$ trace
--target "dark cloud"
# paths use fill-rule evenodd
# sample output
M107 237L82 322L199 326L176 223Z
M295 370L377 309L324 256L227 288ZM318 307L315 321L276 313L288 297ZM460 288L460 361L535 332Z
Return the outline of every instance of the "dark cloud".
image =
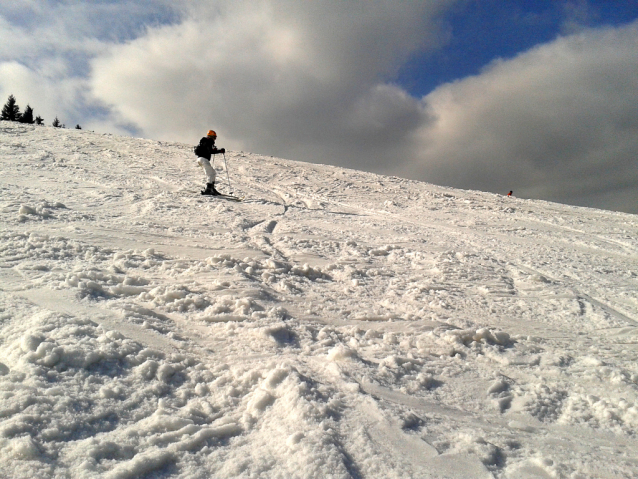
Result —
M204 2L192 6L187 19L179 25L150 30L145 37L115 48L94 61L93 93L122 116L141 126L152 137L192 141L210 126L218 130L228 145L252 151L309 161L317 161L367 169L383 168L393 161L389 154L403 148L403 140L423 123L423 114L416 100L388 82L413 52L438 46L439 16L450 2L441 1L421 2L377 1L372 8L367 2L316 2L271 1L216 3L217 9L204 9Z

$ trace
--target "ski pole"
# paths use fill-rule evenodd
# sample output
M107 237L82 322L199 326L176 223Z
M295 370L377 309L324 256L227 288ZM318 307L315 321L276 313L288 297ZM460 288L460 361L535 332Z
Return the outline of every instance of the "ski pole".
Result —
M229 193L232 194L233 194L233 192L231 188L231 184L230 183L228 170L226 162L225 153L223 153L224 163L227 174L228 183L229 187Z

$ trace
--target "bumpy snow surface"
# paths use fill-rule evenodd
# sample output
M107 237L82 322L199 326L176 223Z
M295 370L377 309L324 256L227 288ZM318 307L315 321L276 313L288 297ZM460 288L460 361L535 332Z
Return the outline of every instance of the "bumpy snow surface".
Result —
M243 203L199 195L205 177L188 145L1 122L0 131L0 476L50 478L185 478L266 477L291 478L622 478L638 477L638 216L447 188L390 177L239 152L227 153L228 175L217 157L218 189L228 192L228 177Z

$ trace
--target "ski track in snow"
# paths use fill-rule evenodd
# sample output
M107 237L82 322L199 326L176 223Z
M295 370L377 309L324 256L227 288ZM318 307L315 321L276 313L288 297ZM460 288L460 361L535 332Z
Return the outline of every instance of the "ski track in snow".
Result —
M240 152L226 153L233 193L246 198L240 204L199 195L203 178L189 145L0 122L0 219L0 474L5 477L217 477L628 478L638 476L638 216L448 188L397 178ZM220 191L229 191L223 162L217 161Z

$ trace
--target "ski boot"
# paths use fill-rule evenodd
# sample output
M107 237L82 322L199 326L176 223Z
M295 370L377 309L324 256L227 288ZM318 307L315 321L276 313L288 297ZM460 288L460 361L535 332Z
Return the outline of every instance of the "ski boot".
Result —
M215 188L213 183L207 183L206 188L206 189L202 191L202 195L208 195L217 196L222 195Z

